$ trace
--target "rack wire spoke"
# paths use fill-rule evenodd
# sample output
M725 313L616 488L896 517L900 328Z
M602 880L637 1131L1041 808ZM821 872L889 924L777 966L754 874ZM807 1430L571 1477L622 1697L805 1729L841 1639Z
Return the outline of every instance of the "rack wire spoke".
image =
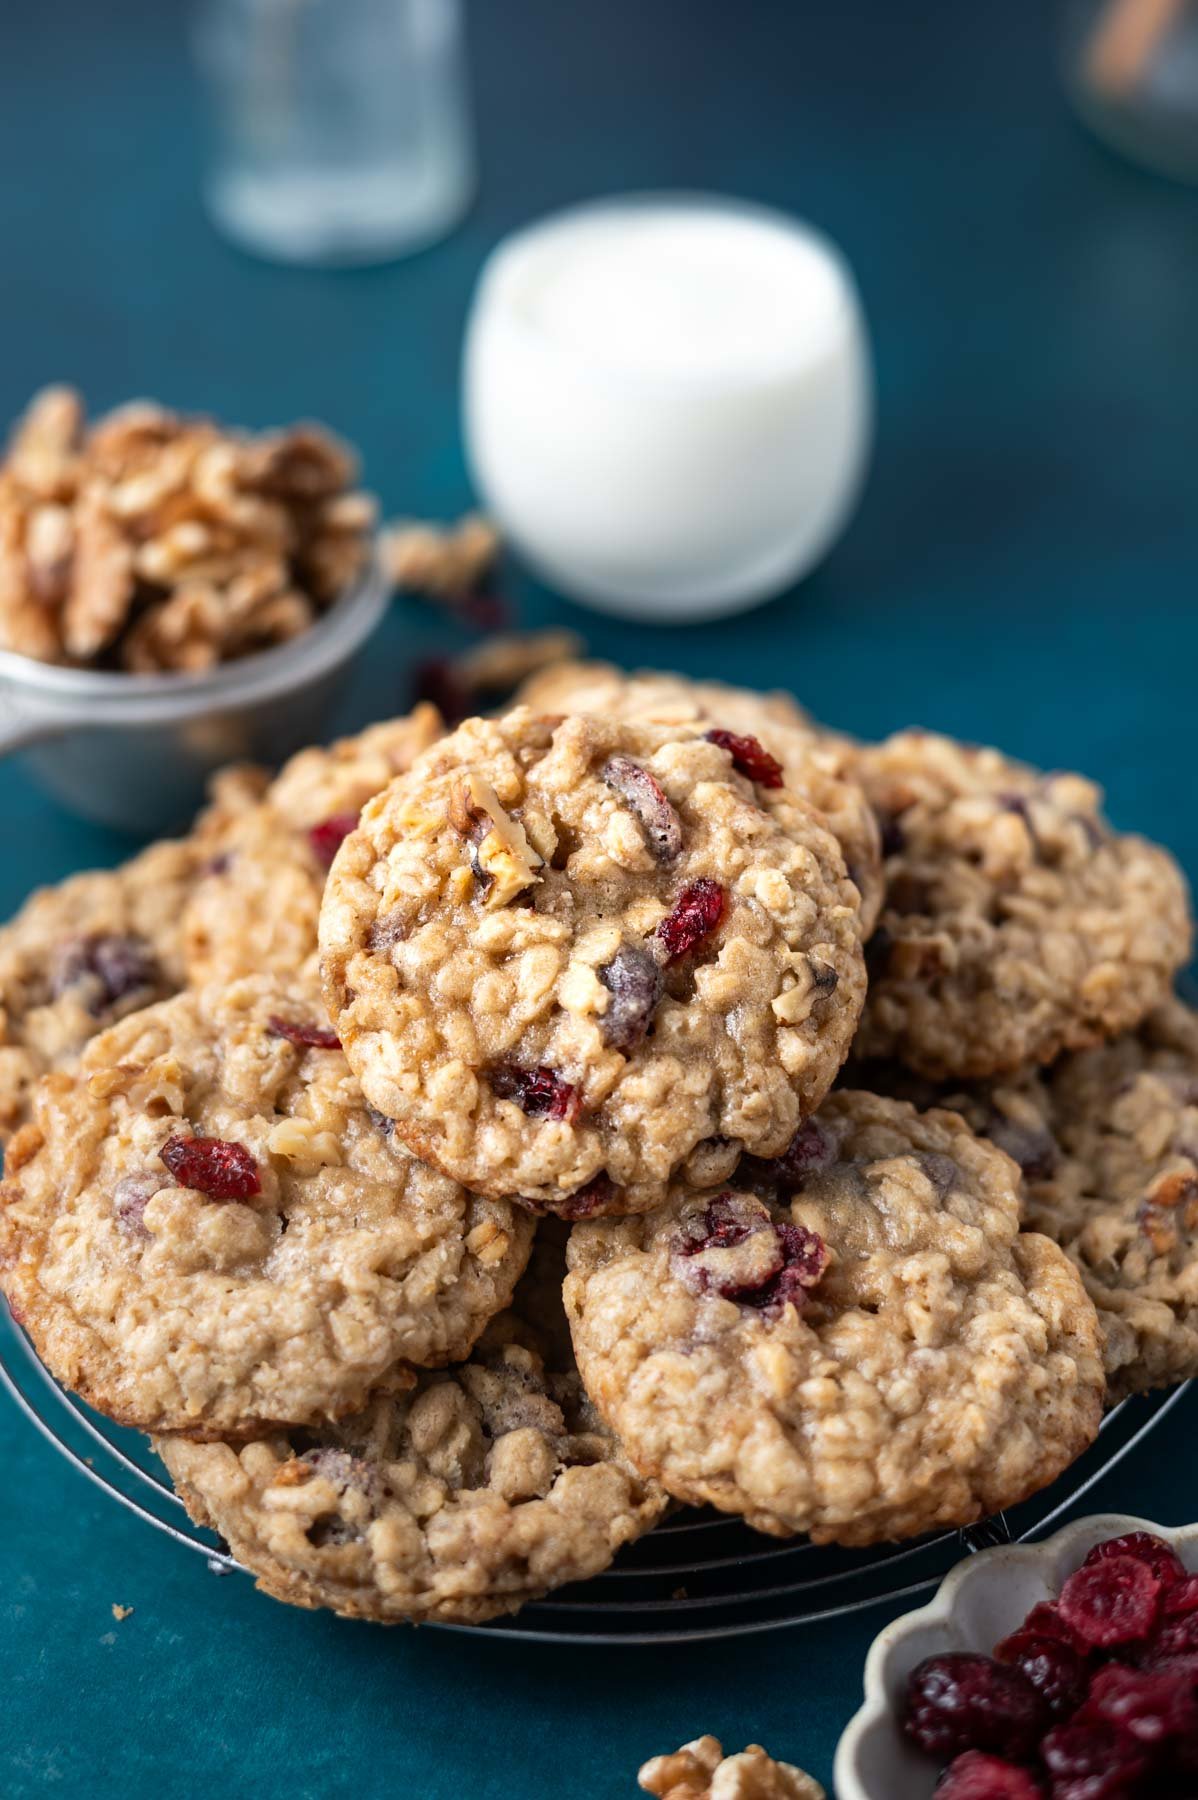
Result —
M961 1556L997 1541L1023 1541L1047 1531L1128 1456L1178 1404L1184 1388L1116 1406L1103 1420L1098 1441L1070 1472L1034 1501L961 1530L944 1530L908 1544L853 1550L760 1536L733 1515L681 1510L624 1552L603 1575L526 1606L518 1615L479 1625L443 1625L438 1629L527 1642L646 1645L737 1638L845 1616L925 1594ZM89 1482L136 1516L202 1558L218 1576L244 1572L222 1540L176 1518L182 1504L161 1472L138 1461L120 1440L122 1434L54 1382L6 1308L0 1308L0 1384L29 1423Z

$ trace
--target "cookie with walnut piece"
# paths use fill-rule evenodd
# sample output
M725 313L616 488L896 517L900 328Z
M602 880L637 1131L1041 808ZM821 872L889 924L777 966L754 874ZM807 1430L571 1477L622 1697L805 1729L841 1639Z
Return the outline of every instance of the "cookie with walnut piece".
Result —
M181 920L189 898L261 793L266 775L249 767L226 770L214 785L210 802L187 838L155 843L118 868L85 872L34 893L0 932L0 1143L24 1121L34 1085L48 1069L71 1070L88 1041L128 1013L175 993L187 980Z
M409 1156L364 1101L312 988L252 978L224 987L189 992L125 1019L90 1044L75 1075L49 1075L36 1095L33 1121L13 1139L0 1198L0 1286L51 1371L109 1417L147 1430L253 1436L279 1423L306 1424L351 1412L399 1359L435 1366L466 1354L491 1316L506 1305L529 1254L532 1225L518 1208L476 1197Z
M669 1755L655 1757L640 1767L637 1785L660 1800L826 1800L824 1789L812 1778L792 1764L776 1761L759 1745L750 1745L741 1753L724 1758L722 1744L711 1735L704 1735Z
M860 892L863 936L871 934L883 899L878 822L852 769L852 752L839 738L821 730L791 696L781 691L763 692L661 672L641 671L629 675L609 663L565 661L532 675L517 692L517 701L542 714L581 712L621 718L700 723L729 740L729 754L763 755L778 766L766 779L788 788L824 814L841 846L849 874ZM773 787L761 789L767 802Z
M1113 832L1101 813L1100 790L1077 774L1042 774L993 750L970 747L928 732L909 731L856 753L855 768L884 825L886 900L870 954L870 992L856 1054L897 1059L932 1079L983 1078L1050 1061L1063 1050L1083 1048L1131 1028L1168 996L1174 973L1190 956L1191 932L1185 879L1168 852L1141 838Z
M851 1091L833 1095L774 1166L746 1160L729 1190L715 1195L679 1185L663 1208L644 1217L580 1223L570 1237L566 1305L583 1382L636 1464L680 1499L743 1514L757 1530L860 1545L968 1523L1027 1497L1058 1475L1096 1436L1104 1393L1097 1317L1074 1268L1048 1238L1019 1232L1019 1174L1008 1156L974 1136L959 1117Z
M257 973L294 974L316 955L320 903L329 866L342 839L355 824L363 805L440 736L444 727L436 709L424 703L408 715L379 723L329 746L303 749L288 761L267 788L260 805L247 812L226 835L219 855L211 859L191 892L182 923L183 956L193 985Z
M778 1155L827 1090L847 1052L864 993L858 902L835 839L819 816L790 794L766 805L756 784L695 724L663 725L580 717L546 722L521 708L499 720L468 720L369 804L332 866L321 914L322 969L329 1010L366 1094L416 1153L485 1194L518 1196L538 1209L570 1216L653 1207L690 1159L729 1173L741 1149Z
M638 1476L587 1401L573 1364L561 1309L561 1252L540 1242L511 1310L493 1321L467 1362L441 1372L397 1377L363 1412L338 1424L303 1433L276 1434L246 1447L159 1440L156 1446L194 1519L219 1530L264 1591L285 1602L388 1623L427 1620L478 1622L513 1610L552 1589L599 1573L621 1547L652 1527L668 1505L662 1489Z

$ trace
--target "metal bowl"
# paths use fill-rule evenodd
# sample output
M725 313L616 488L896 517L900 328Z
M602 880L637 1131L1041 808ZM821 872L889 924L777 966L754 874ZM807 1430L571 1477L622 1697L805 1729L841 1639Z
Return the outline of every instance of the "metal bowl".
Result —
M67 807L86 818L137 833L156 833L183 824L197 808L210 775L229 762L246 759L275 764L317 738L363 644L375 629L388 603L388 586L374 560L359 580L311 629L285 644L199 674L130 675L59 667L0 650L0 756L20 751L37 779Z

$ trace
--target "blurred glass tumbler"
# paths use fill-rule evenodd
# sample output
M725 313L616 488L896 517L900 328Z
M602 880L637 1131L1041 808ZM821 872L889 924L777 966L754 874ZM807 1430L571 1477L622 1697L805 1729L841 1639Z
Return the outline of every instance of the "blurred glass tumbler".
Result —
M1067 0L1062 9L1062 51L1065 82L1076 109L1095 132L1131 159L1179 178L1198 181L1198 0Z
M211 160L205 183L206 202L218 227L244 248L271 259L310 264L370 263L415 251L447 233L462 215L474 189L474 163L467 108L459 0L205 0L197 26L195 51L208 88L212 118Z

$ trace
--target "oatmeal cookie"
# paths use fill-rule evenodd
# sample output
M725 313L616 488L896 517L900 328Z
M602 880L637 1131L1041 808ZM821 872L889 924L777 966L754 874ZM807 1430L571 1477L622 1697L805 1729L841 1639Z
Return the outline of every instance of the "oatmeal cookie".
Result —
M191 981L198 984L255 973L293 974L315 955L320 904L329 864L344 835L354 825L363 805L442 734L442 721L434 706L420 705L408 716L375 725L330 746L305 749L290 759L270 785L260 805L241 818L193 890L183 920L183 954Z
M118 868L84 873L35 893L0 933L0 1143L26 1119L32 1086L47 1069L71 1069L87 1041L128 1013L171 994L186 982L180 922L188 897L245 812L254 804L264 779L256 770L229 771L217 784L211 803L187 839L156 843Z
M1043 775L990 749L970 748L933 734L910 730L857 754L856 767L882 822L887 897L870 956L870 992L857 1051L863 1056L895 1057L932 1079L980 1078L1051 1060L1064 1049L1084 1048L1134 1026L1168 994L1173 974L1189 957L1191 937L1185 881L1168 852L1140 838L1113 833L1101 814L1099 790L1076 774Z
M840 843L850 877L860 891L863 935L872 933L883 901L879 828L875 816L852 769L853 752L844 742L821 730L791 696L783 692L756 692L713 681L691 680L678 675L646 671L630 675L605 663L561 662L529 678L516 697L538 714L592 713L599 716L672 722L694 722L758 741L781 765L780 781L824 814ZM772 789L762 790L767 803Z
M638 1776L639 1787L662 1800L826 1800L824 1789L813 1779L792 1764L776 1761L759 1745L750 1745L740 1754L724 1757L721 1743L712 1735L704 1735L669 1755L655 1757L641 1767Z
M591 719L539 720L522 708L499 720L469 720L368 805L334 862L321 915L322 968L331 1015L370 1103L389 1116L412 1150L483 1193L519 1196L535 1208L571 1215L651 1208L692 1154L728 1173L741 1147L776 1155L828 1089L847 1051L864 989L857 900L834 838L818 816L792 795L763 807L758 787L697 727Z
M1018 1172L1008 1157L973 1135L958 1116L859 1093L835 1093L774 1166L742 1163L734 1190L712 1196L681 1185L652 1216L576 1225L570 1241L566 1300L579 1366L588 1391L637 1464L678 1498L742 1514L760 1531L859 1545L968 1523L1032 1495L1075 1459L1097 1434L1104 1392L1097 1317L1073 1266L1048 1238L1019 1232Z
M1032 1172L1027 1183L1030 1223L1059 1242L1079 1267L1104 1329L1108 1380L1114 1398L1198 1376L1198 1015L1178 1000L1153 1012L1138 1031L1100 1047L1063 1058L1048 1077L1045 1128L1055 1139L1059 1154Z
M324 1018L318 990L252 978L225 988L187 992L124 1020L89 1044L75 1076L50 1075L36 1094L33 1121L13 1140L0 1211L0 1285L53 1374L110 1417L148 1430L250 1436L282 1424L308 1424L355 1410L398 1358L432 1366L466 1355L489 1318L506 1305L530 1250L531 1224L518 1208L477 1198L410 1157L366 1105Z
M218 1529L264 1591L283 1601L386 1622L430 1620L476 1622L510 1611L558 1586L601 1572L620 1548L650 1528L667 1507L662 1490L637 1475L586 1400L573 1365L563 1321L544 1332L543 1300L526 1303L543 1257L540 1248L511 1311L491 1323L469 1362L440 1373L400 1378L356 1417L312 1432L281 1434L243 1448L173 1439L156 1445L194 1520ZM560 1252L553 1304L560 1311Z

